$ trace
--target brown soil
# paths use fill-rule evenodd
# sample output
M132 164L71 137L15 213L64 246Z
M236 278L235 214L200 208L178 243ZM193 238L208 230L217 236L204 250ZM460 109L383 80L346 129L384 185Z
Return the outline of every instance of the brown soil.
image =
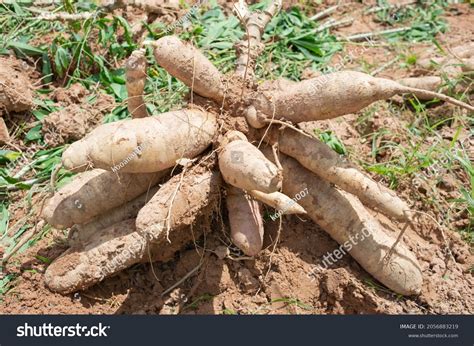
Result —
M403 241L416 255L422 268L424 284L421 295L417 297L400 297L380 285L348 255L324 271L314 271L314 266L320 262L325 254L340 246L309 219L285 216L279 232L279 223L265 220L265 250L253 260L242 258L230 239L227 218L223 210L223 220L214 220L210 230L194 244L179 252L169 262L137 264L85 291L64 296L53 293L44 286L44 272L47 265L38 258L54 259L67 249L66 241L67 235L58 230L51 231L31 248L11 260L6 272L19 274L13 287L0 303L0 313L127 314L289 314L362 314L375 313L398 314L404 313L423 314L474 314L474 301L472 268L474 259L466 242L462 240L457 230L466 226L468 215L456 213L450 221L449 229L438 226L449 201L459 197L460 186L469 186L468 178L461 169L445 172L437 179L423 179L417 184L412 180L400 181L397 191L414 209L431 215L422 215L403 237ZM413 113L396 104L380 102L370 107L374 114L363 122L358 119L359 114L317 123L319 129L333 131L349 150L351 158L369 162L388 161L397 152L381 151L374 159L371 155L372 143L365 138L366 134L385 129L377 141L408 142L407 125L413 121ZM472 13L466 13L468 7L456 6L464 15L446 17L454 30L442 38L451 44L466 42L472 37ZM359 59L376 64L388 61L399 53L376 47L362 53ZM457 123L447 123L438 131L446 142L452 141L457 129ZM454 109L448 104L430 110L428 117L447 117ZM377 24L370 23L341 29L346 34L373 30ZM393 78L404 77L396 64L379 75ZM458 140L473 147L474 143L467 131L462 131ZM72 101L70 108L82 103L80 96ZM393 226L385 217L376 215L382 223ZM312 131L316 124L305 124L305 130ZM426 138L426 146L432 145L434 138ZM441 205L426 203L432 199L438 201ZM388 181L372 176L387 185ZM424 45L420 45L415 51L422 51ZM360 65L360 61L355 61L353 66ZM189 273L193 274L181 282Z
M91 95L84 87L79 84L73 84L69 89L60 88L56 89L52 95L52 99L59 103L63 108L50 114L42 120L42 130L46 144L52 147L71 142L81 139L94 128L102 123L102 118L116 106L113 97L99 92L92 102L87 101Z
M417 314L430 313L442 314L457 313L474 314L473 278L468 271L467 247L453 231L447 234L451 249L457 258L456 264L442 249L444 244L441 235L429 224L419 224L417 229L432 229L432 234L428 236L411 231L403 238L417 256L423 269L424 283L422 294L414 298L401 298L377 284L354 260L347 256L323 272L310 272L325 254L337 248L338 244L311 222L291 217L284 220L280 235L281 239L274 252L270 240L277 238L278 222L266 222L266 245L270 246L254 260L238 260L226 233L215 231L199 241L198 248L191 247L178 253L172 262L136 265L86 291L64 296L52 293L45 287L43 273L46 265L34 258L35 254L54 259L67 247L57 241L62 238L58 231L50 234L32 249L17 259L21 263L20 276L14 289L10 291L0 309L2 313L99 313L156 314L193 313L206 314L241 313L249 314L284 313L363 313L413 313ZM162 293L199 265L203 255L204 261L197 273L162 298Z
M0 116L5 113L26 111L32 108L33 104L33 89L30 81L28 75L31 69L27 63L12 57L7 58L1 57L0 60Z

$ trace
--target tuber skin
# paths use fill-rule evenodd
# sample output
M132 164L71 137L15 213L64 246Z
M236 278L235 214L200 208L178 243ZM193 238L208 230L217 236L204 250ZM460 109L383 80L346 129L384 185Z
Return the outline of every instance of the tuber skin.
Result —
M379 211L398 220L406 221L410 211L408 205L402 200L391 190L376 182L355 168L346 163L337 153L316 138L306 136L298 132L288 128L281 130L272 126L264 140L270 143L278 143L278 147L281 152L294 158L303 166L327 181L336 185L342 189L355 195L366 205L371 208Z
M470 42L470 43L452 48L449 52L450 52L454 55L456 59L454 59L450 56L440 57L430 57L419 59L416 64L425 69L429 70L439 66L441 66L441 70L443 70L445 66L454 64L458 59L468 59L474 57L474 42Z
M111 172L100 169L96 169L79 174L74 180L59 190L46 204L42 212L42 217L52 226L59 229L64 229L72 226L75 224L83 224L89 222L98 216L135 198L151 188L163 178L168 172L163 172L136 174L118 173Z
M474 42L472 42L452 48L451 50L454 55L460 58L469 58L474 57Z
M329 235L346 249L350 254L366 271L383 284L395 292L404 295L416 295L421 292L422 280L422 274L419 263L413 253L406 248L402 243L398 243L389 259L388 264L383 260L396 240L388 235L379 222L369 213L355 196L339 191L303 167L295 160L287 156L282 155L280 159L284 172L285 179L283 183L283 191L288 195L294 195L300 191L308 189L308 196L300 200L300 204L304 207L311 219L325 230Z
M197 169L184 172L184 176L179 175L175 176L165 183L144 207L139 211L136 222L137 230L142 234L146 235L150 240L161 243L165 248L173 244L167 244L167 238L171 230L187 225L192 225L197 216L201 215L213 207L214 202L216 202L220 192L221 180L221 175L217 172L208 170L198 166Z
M204 97L209 98L219 103L223 101L225 87L223 81L223 76L211 62L197 49L188 43L185 43L175 36L165 36L154 42L154 55L157 63L167 70L167 72L181 81L197 94Z
M132 117L133 118L143 118L148 116L146 105L143 97L143 93L147 76L146 71L147 67L147 63L144 50L140 49L132 52L126 63L126 86L128 94L127 104L128 110Z
M215 141L222 129L248 127L240 122L244 115L251 127L260 128L277 119L298 122L331 118L358 111L373 102L406 93L422 97L435 97L472 110L472 106L437 93L352 71L340 72L301 82L281 80L259 83L253 78L256 58L262 46L260 38L266 24L281 6L281 1L273 0L267 10L251 12L242 0L236 6L247 35L237 45L237 66L233 75L225 78L198 50L172 36L163 37L155 43L154 54L160 65L204 98L212 113L220 105L220 117L206 111L195 109L171 112L152 117L130 120L104 125L66 150L62 159L66 168L78 170L93 166L106 169L123 185L116 190L111 178L88 184L95 178L81 175L75 183L85 187L71 187L55 196L49 210L50 218L60 218L56 223L62 227L74 223L78 238L71 241L72 247L46 269L46 283L53 290L64 293L86 288L136 263L155 260L166 261L173 257L174 253L197 238L210 227L208 223L214 209L220 206L222 179L226 182L228 214L232 240L246 255L255 256L262 250L264 229L259 200L285 213L304 213L323 228L373 276L395 292L405 295L419 294L422 283L421 269L416 259L403 243L393 238L361 203L400 220L407 218L408 206L392 192L351 167L321 142L289 129L279 131L271 126L265 132L249 131L253 136L249 142L242 132L229 131L221 141ZM178 162L183 166L182 171L157 188L149 191L140 180L150 172L167 175L166 171ZM260 139L277 144L281 151L295 158L283 155L277 160L274 152L261 151L250 143ZM88 210L78 212L71 209L77 196L81 197ZM133 96L128 101L132 117L139 118L147 113L135 113ZM197 165L192 159L209 149L212 143L213 149ZM129 94L143 100L142 84ZM128 184L139 184L138 192L130 193ZM288 197L300 195L299 205ZM66 206L65 212L57 212L57 206ZM236 120L228 119L227 114L241 118ZM133 86L133 78L129 78L128 86ZM115 201L110 203L110 193ZM215 161L217 156L220 173Z
M91 221L85 224L76 224L70 230L68 238L70 246L77 246L80 244L86 243L89 238L94 234L100 232L104 229L120 222L130 219L135 219L140 209L151 199L154 194L158 191L159 187L155 186L136 198L126 203L97 216Z
M85 289L122 270L136 263L151 261L166 261L171 259L175 252L194 239L197 239L208 226L197 227L216 205L221 184L219 172L205 171L199 172L192 170L181 179L180 175L175 176L165 183L139 213L136 219L125 220L93 234L83 243L77 243L58 258L47 268L45 275L45 282L51 290L64 294ZM172 209L171 218L167 221L168 211L172 202ZM179 191L174 194L179 185Z
M413 77L405 78L397 80L397 82L405 86L414 88L423 89L431 91L438 91L443 84L442 78L437 76L423 76L421 77ZM431 96L428 100L432 99ZM420 99L424 100L423 98Z
M258 202L249 197L245 192L237 188L228 185L226 189L227 193L226 203L227 207L231 233L231 238L234 244L248 256L256 256L262 250L264 230L261 206Z
M470 58L458 60L453 58L448 60L441 65L438 73L444 77L436 76L430 76L412 77L400 79L397 82L405 86L413 88L422 89L430 91L442 91L443 87L446 84L443 78L458 79L462 79L464 77L474 71L474 58ZM460 92L464 92L464 87L462 86L467 84L468 89L472 89L469 79L466 84L461 80L461 84L456 87L455 90ZM424 95L420 93L416 96L422 100L432 100L434 95Z
M351 113L357 112L376 101L387 99L396 95L410 93L416 96L437 98L463 107L474 112L474 107L444 95L404 86L394 81L381 78L376 78L364 73L353 71L341 71L302 81L285 90L274 90L257 92L252 105L261 117L260 127L265 126L264 119L285 119L294 123L328 119Z
M45 282L50 290L64 294L70 293L79 290L83 290L101 281L107 277L134 264L139 262L145 256L147 247L147 241L145 237L135 230L135 219L130 219L113 225L93 234L84 244L77 244L77 247L70 248L48 266L45 273Z
M256 190L252 190L247 192L249 195L263 203L277 210L281 215L300 214L306 214L306 210L297 203L289 197L284 194L280 192L275 192L267 194Z
M461 67L463 73L467 74L472 75L472 72L474 72L474 56L468 59L463 59L463 64Z
M193 158L205 150L212 142L217 133L217 120L214 114L195 109L188 109L184 110L168 112L155 116L137 119L119 121L99 126L83 139L72 144L63 154L62 161L65 168L73 170L83 169L90 166L108 170L132 173L144 173L160 171L175 166L177 160L185 158Z
M282 182L282 178L277 166L267 159L257 148L247 141L246 137L241 132L240 134L236 131L232 131L227 134L223 142L228 144L224 144L218 155L219 165L220 172L227 183L246 191L255 190L261 191L267 193L277 192L281 188Z

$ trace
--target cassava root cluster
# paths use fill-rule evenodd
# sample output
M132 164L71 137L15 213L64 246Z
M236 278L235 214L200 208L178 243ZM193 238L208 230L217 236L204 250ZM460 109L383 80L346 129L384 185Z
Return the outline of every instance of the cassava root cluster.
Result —
M232 241L248 256L255 256L262 250L264 230L262 212L264 204L284 214L299 214L309 217L339 243L344 244L362 232L370 234L363 241L352 245L348 252L370 274L393 291L405 295L419 294L422 283L422 273L416 257L403 243L395 240L366 208L374 209L402 223L411 223L413 215L408 205L393 192L343 160L323 143L292 125L300 122L327 119L355 112L378 100L386 99L398 94L430 95L473 111L474 107L441 94L405 86L390 80L372 77L361 72L343 71L301 82L275 81L258 87L254 79L255 59L261 49L261 35L266 24L279 10L281 3L275 1L264 12L250 12L241 0L236 9L247 34L237 46L238 58L235 74L225 76L197 49L173 36L165 36L154 43L154 55L159 65L188 86L194 94L207 101L202 108L194 104L185 109L149 116L143 100L143 89L146 64L140 51L133 54L128 64L127 81L131 119L100 126L64 151L63 166L79 173L73 181L55 194L44 209L43 216L50 225L63 229L70 228L70 248L46 269L46 283L52 290L63 293L84 289L136 263L147 261L168 261L178 249L196 239L209 227L209 220L219 205L226 206ZM237 131L229 120L241 117L249 124L248 131ZM296 204L292 198L301 191L308 191Z

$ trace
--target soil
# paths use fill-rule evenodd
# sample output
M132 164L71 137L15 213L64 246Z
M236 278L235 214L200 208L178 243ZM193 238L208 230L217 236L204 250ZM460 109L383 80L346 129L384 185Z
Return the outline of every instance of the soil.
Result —
M396 189L398 194L417 210L423 213L415 222L415 229L409 228L403 237L403 241L417 257L422 268L424 282L421 295L414 297L402 297L393 293L377 282L348 255L324 270L315 272L315 267L325 254L336 249L339 245L309 219L293 216L284 216L280 227L279 221L265 220L265 250L254 259L243 257L230 240L227 217L225 211L215 216L211 227L205 229L204 236L175 254L172 260L165 263L160 262L137 264L84 291L66 295L56 294L47 289L44 282L45 258L53 260L67 249L66 233L53 229L28 250L14 257L6 268L7 273L19 274L13 287L0 302L0 313L41 314L310 314L404 314L474 314L474 300L472 268L474 261L469 246L457 232L469 222L468 215L453 213L449 227L442 226L449 201L459 197L461 187L469 185L468 178L461 169L441 173L435 179L401 180ZM374 159L371 153L372 143L365 138L367 134L384 129L378 140L408 143L407 125L413 121L414 113L395 102L379 102L372 106L373 116L363 121L358 117L363 113L332 120L303 124L303 128L310 133L315 128L332 131L348 149L351 157L368 162L388 161L397 152L380 151ZM451 44L468 42L474 35L472 15L467 6L457 5L456 15L451 11L446 18L452 29L441 38ZM61 120L68 117L64 110L62 115L56 115L58 123L63 123L58 141L74 140L71 131L89 131L88 120ZM354 61L353 65L360 65L361 60L376 64L388 61L399 53L379 47L372 47L360 54L360 60ZM72 90L63 98L60 90L56 96L56 101L73 110L84 106L84 96L80 90ZM447 121L439 130L443 140L450 142L456 135L457 125ZM449 104L430 109L429 117L447 117L454 109ZM370 22L365 27L353 26L340 29L340 33L357 33L377 28L377 23ZM395 64L381 72L380 76L392 78L406 77ZM472 134L465 130L459 133L458 142L473 146ZM383 224L400 229L403 225L394 225L381 215L375 215ZM374 174L373 178L388 186L389 182ZM429 146L436 139L427 137L425 145ZM427 203L428 199L438 201L441 205ZM414 50L424 50L422 44ZM18 220L23 215L14 215Z
M404 241L416 255L423 269L424 283L420 297L404 298L396 295L376 283L354 260L347 256L322 272L314 272L314 266L327 253L337 248L338 244L310 221L293 217L285 217L280 234L281 239L274 251L272 241L278 234L278 222L266 221L266 249L254 260L239 259L226 233L214 231L199 241L197 249L192 246L177 253L169 263L138 264L85 291L64 296L53 293L45 287L43 274L46 265L34 257L38 255L48 258L55 258L66 249L59 232L53 232L31 249L16 259L21 263L20 275L14 288L9 292L0 308L1 313L21 313L46 314L50 313L163 314L185 313L190 314L221 314L225 313L252 314L280 313L323 314L411 313L416 314L432 313L439 314L461 313L470 314L474 312L473 280L468 267L472 263L467 246L455 232L448 232L447 237L456 262L444 251L444 241L432 224L417 224L417 229L431 229L431 234L425 235L410 230L404 237ZM163 297L162 293L200 265L202 257L203 262L196 274Z
M5 58L0 56L0 115L7 114L11 112L23 112L31 109L33 105L33 89L27 73L33 69L27 64L27 63L12 57Z
M99 92L90 102L91 94L81 84L74 84L67 89L58 88L53 92L52 99L57 102L61 109L50 114L42 120L42 130L45 141L47 145L53 147L78 140L82 138L94 128L102 123L104 115L108 114L115 106L114 97Z

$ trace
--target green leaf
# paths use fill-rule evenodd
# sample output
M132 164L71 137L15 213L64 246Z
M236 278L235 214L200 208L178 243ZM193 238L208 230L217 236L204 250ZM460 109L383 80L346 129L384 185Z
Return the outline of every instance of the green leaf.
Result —
M53 80L53 74L52 70L51 61L48 55L49 54L43 54L42 57L42 74L44 78L45 79L43 79L45 83L51 83Z
M113 92L117 98L119 102L125 101L127 97L127 91L125 85L122 84L112 83L111 82L110 87L111 87Z
M333 131L324 131L326 132L319 133L319 136L320 140L327 144L332 149L341 155L345 155L348 153L347 152L343 143L338 139L336 135L331 132ZM317 131L314 132L317 134Z
M42 262L46 264L48 264L52 263L52 260L46 257L40 255L36 255L35 257Z
M43 109L36 109L38 110L33 110L32 113L36 118L36 119L41 120L45 118L49 113L49 112Z
M0 280L0 296L3 295L9 290L10 286L10 282L15 278L15 274L9 274L4 277L4 278Z
M10 218L9 212L7 208L4 204L1 204L0 207L0 236L3 236L6 232L8 228L9 220L9 216Z
M43 125L39 124L37 125L31 129L29 131L26 135L26 137L25 135L26 141L34 141L42 138L41 130L42 126Z
M17 159L17 158L21 156L21 154L22 153L13 151L5 150L0 150L0 163L5 164L3 163L10 162L11 162Z
M58 73L59 77L63 77L69 66L71 61L69 52L63 48L62 47L58 47L55 53L54 58L55 65L57 73Z
M39 48L35 47L32 46L26 43L16 41L12 41L8 43L8 47L13 49L18 53L28 56L43 56L44 53L45 55L45 51Z
M211 44L208 46L211 48L221 49L219 50L229 49L233 47L233 44L230 42L215 42Z
M324 51L320 48L320 44L313 41L315 40L312 39L298 39L300 40L289 41L299 48L303 47L304 48L313 53L317 56L320 57L324 56Z
M18 15L23 15L27 13L22 9L22 7L18 5L16 1L13 1L12 3L14 12Z

